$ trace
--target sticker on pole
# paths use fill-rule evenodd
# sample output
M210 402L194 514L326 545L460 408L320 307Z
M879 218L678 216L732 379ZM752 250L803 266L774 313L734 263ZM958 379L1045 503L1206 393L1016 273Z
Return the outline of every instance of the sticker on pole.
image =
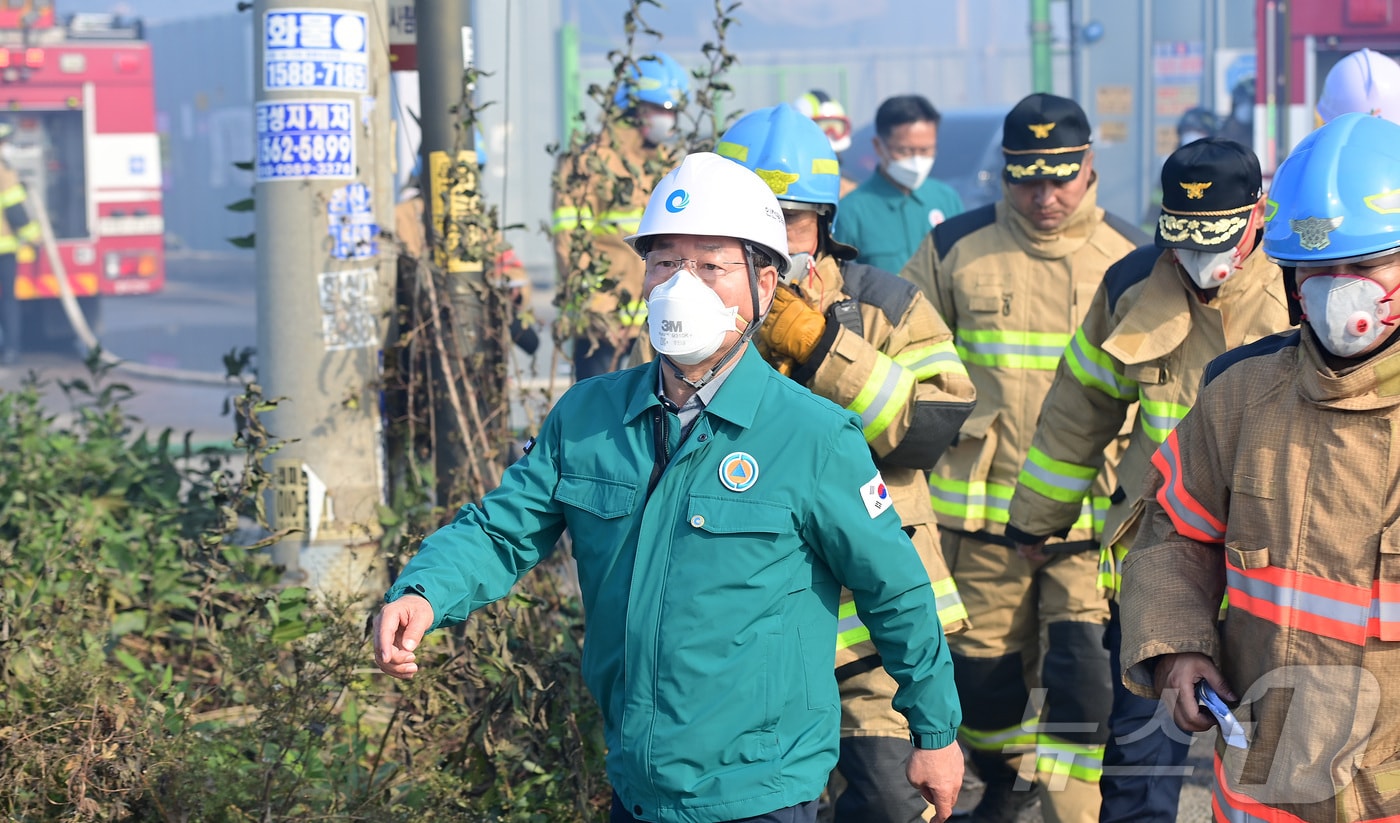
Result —
M380 252L377 240L381 230L376 222L369 187L357 182L331 192L327 206L328 228L332 241L331 255L337 259L360 260L373 258Z
M379 326L380 309L376 293L378 286L378 272L373 268L322 273L318 275L318 294L321 313L322 338L327 351L339 351L376 347L382 344Z
M353 103L349 101L305 100L301 101L265 101L257 103L255 116L258 151L255 171L257 182L316 179L352 179L355 175L355 163Z
M264 14L263 90L302 90L363 92L368 90L367 16L362 13L336 9L278 9Z

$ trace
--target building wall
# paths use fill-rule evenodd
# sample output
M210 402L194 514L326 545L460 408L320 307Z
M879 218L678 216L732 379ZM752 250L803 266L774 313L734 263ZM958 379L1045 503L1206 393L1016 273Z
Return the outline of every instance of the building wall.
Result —
M211 16L152 25L147 29L155 67L157 126L161 133L165 164L165 214L168 244L198 250L220 251L232 249L225 238L249 235L253 230L253 214L229 212L226 205L252 196L253 174L234 167L234 163L254 160L253 120L252 13Z

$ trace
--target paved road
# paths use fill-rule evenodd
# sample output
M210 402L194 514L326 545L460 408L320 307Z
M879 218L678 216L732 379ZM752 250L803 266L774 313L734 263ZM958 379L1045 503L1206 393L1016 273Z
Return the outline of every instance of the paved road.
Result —
M230 350L256 344L253 256L245 254L191 255L173 254L168 260L167 288L160 294L106 299L97 336L106 350L129 362L223 374L222 356ZM117 371L110 378L130 385L137 395L124 405L144 427L155 430L174 428L178 434L189 430L200 443L226 442L233 436L232 420L221 412L226 399L237 392L226 388L176 383L134 376ZM16 364L0 367L0 390L14 390L32 372L48 383L45 390L51 412L63 412L68 407L56 382L88 377L77 350L24 352Z

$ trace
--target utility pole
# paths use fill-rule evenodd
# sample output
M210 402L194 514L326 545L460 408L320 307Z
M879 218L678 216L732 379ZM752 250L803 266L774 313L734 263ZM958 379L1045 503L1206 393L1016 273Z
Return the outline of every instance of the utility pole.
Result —
M266 396L283 400L264 418L270 432L288 442L268 460L273 479L269 515L275 528L297 530L271 548L273 560L286 569L286 582L304 582L319 593L361 594L383 588L383 568L378 566L379 506L384 500L383 449L378 397L379 359L391 297L393 255L379 235L379 225L392 219L393 199L389 133L388 13L385 0L255 0L254 8L256 171L255 194L259 381Z
M483 297L487 292L484 261L471 258L472 247L481 247L481 239L465 236L464 219L480 210L478 166L473 129L466 126L470 96L463 77L474 56L471 0L415 0L422 142L420 150L426 185L424 217L430 246L437 250L434 261L444 273L448 302L452 308L457 352L463 359L467 374L483 376L483 384L496 373L502 353L486 334L487 312ZM457 412L449 404L447 391L438 391L436 464L439 502L447 505L468 460L472 459L458 427L450 424ZM453 378L439 369L434 376L439 382Z
M1053 77L1052 44L1053 37L1050 10L1050 0L1030 0L1030 27L1032 51L1032 92L1054 93Z

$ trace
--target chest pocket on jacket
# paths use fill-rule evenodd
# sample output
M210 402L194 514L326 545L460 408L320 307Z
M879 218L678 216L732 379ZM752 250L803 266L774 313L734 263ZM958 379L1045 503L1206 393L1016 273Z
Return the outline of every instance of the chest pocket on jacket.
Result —
M1009 313L1009 296L1004 296L1001 290L980 289L966 294L966 305L969 312L982 314L997 313Z
M764 592L787 592L799 559L795 515L789 506L754 498L746 494L735 494L727 497L692 494L686 504L680 529L690 535L677 541L677 550L672 559L674 574L710 576L716 563L722 563L733 578L745 581L745 587Z
M692 528L714 535L752 534L781 535L791 534L796 531L795 516L790 507L780 504L754 499L697 495L691 495L686 514L687 521Z
M637 490L637 485L619 481L566 474L562 474L556 486L554 496L560 502L603 519L613 519L631 513Z
M633 512L638 493L637 485L620 481L579 475L563 474L555 486L554 498L566 506L565 517L571 536L574 555L581 560L597 559L617 550L622 542L629 524L624 518Z

